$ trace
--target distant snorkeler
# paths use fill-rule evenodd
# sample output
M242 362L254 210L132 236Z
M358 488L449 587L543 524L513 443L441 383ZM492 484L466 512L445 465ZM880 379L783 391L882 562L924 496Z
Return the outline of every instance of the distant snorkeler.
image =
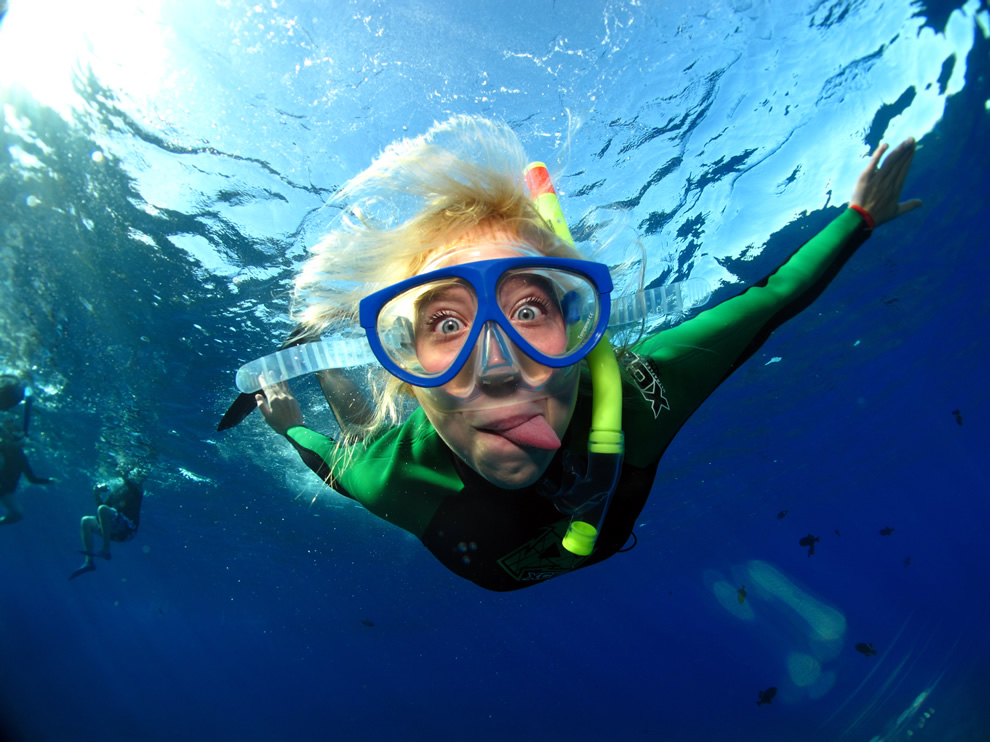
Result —
M136 535L140 520L140 513L144 495L143 482L146 475L136 468L126 473L94 486L94 497L97 507L96 516L84 516L80 523L84 560L83 564L70 575L70 580L96 569L94 558L111 560L110 543L131 541ZM94 552L94 538L97 533L102 537L102 549L98 552Z
M45 485L51 483L50 479L37 476L32 470L23 448L24 434L20 427L13 420L4 420L0 425L0 503L7 512L0 519L0 525L10 525L23 519L23 509L15 491L22 475L32 484Z
M921 205L899 200L916 146L909 138L881 161L888 145L879 146L853 188L849 208L766 277L744 292L673 327L667 327L616 350L605 333L627 305L613 297L609 266L587 260L574 246L545 166L528 160L515 134L503 123L457 115L420 136L394 143L336 195L346 216L314 249L296 281L293 314L298 326L280 353L249 365L241 395L221 421L220 430L239 423L256 404L267 422L324 482L373 513L415 535L447 569L489 590L516 590L601 562L623 549L653 488L660 457L695 410L766 341L773 330L808 306L877 227ZM336 440L308 428L286 379L314 371L343 432ZM333 354L342 342L319 338L362 327L376 363L369 400ZM402 418L403 399L419 403L410 417ZM639 292L628 305L642 306L649 292ZM631 314L638 327L645 315Z
M0 378L0 411L10 411L23 401L24 407L23 432L26 436L29 430L31 410L33 399L33 392L29 383L21 377L11 374L2 374Z

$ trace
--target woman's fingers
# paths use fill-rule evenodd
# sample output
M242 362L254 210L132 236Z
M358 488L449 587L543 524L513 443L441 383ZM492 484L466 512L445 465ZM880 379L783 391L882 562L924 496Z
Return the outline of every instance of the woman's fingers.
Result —
M889 147L886 143L881 143L874 152L871 158L867 171L868 173L879 169L880 161Z
M915 199L899 203L901 191L908 176L914 155L916 141L912 138L907 138L885 156L889 148L887 144L880 144L872 155L869 163L861 174L854 191L852 203L863 207L872 215L877 226L900 216L922 205L921 200Z
M910 200L899 204L897 216L900 216L924 205L922 199L912 199Z

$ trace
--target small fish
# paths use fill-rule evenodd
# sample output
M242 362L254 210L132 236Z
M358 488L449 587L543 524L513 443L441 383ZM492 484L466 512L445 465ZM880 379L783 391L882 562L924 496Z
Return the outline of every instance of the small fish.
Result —
M909 566L911 562L911 557L907 556L904 561L904 566L905 568Z
M741 606L744 603L747 593L744 584L737 592L737 596L738 602Z
M894 529L888 526L878 532L883 536L888 536L892 534L894 531Z
M777 691L777 687L770 687L767 689L758 691L759 699L756 704L760 706L765 703L770 704Z
M952 411L952 415L953 414L958 425L962 426L963 424L961 413L959 409L957 409Z
M841 536L841 535L838 529L834 529L836 530L834 531L837 536Z
M375 625L373 621L369 619L361 619L360 623L366 627L374 627Z
M857 651L868 657L873 656L877 654L877 652L871 643L858 643L855 647Z
M809 548L808 555L809 557L813 555L815 547L814 546L815 543L820 541L820 538L816 537L811 534L809 534L801 539L800 538L799 545Z
M788 510L784 510L780 511L777 515L777 520L782 519L788 514Z

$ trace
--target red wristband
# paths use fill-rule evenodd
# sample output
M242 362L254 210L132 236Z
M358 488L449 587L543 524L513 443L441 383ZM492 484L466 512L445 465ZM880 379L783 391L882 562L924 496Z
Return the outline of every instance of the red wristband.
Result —
M873 231L876 226L874 219L867 210L860 206L852 205L851 204L849 208L854 210L860 214L863 219L868 230Z

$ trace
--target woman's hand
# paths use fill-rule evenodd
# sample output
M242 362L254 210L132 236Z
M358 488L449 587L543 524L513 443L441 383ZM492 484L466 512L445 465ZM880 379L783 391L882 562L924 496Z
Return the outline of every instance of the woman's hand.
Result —
M305 424L299 404L286 383L277 383L270 386L263 387L263 392L255 395L256 402L266 422L280 435L285 435L288 429Z
M922 205L922 200L915 199L904 202L899 201L902 188L908 174L915 150L915 140L909 137L891 152L881 166L879 162L888 148L888 144L881 144L873 154L868 166L859 176L849 205L861 207L869 213L877 226L894 219Z

